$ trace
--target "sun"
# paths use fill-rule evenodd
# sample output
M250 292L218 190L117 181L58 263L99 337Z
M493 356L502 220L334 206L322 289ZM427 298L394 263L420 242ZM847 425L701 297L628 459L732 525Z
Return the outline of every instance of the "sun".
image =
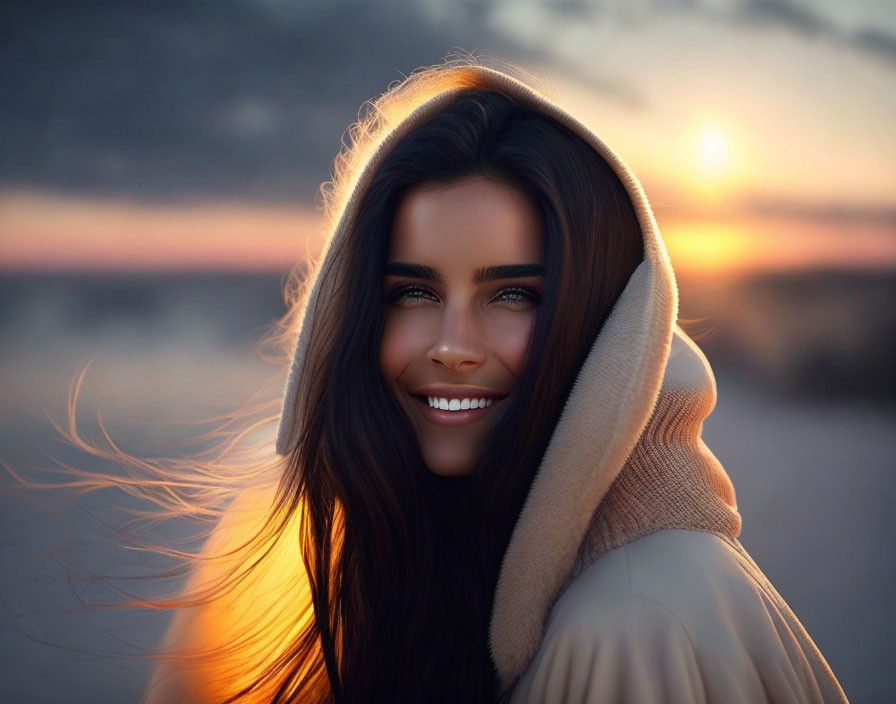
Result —
M701 170L705 176L717 176L723 172L728 162L728 143L724 136L717 129L709 129L702 134L699 141L698 151Z

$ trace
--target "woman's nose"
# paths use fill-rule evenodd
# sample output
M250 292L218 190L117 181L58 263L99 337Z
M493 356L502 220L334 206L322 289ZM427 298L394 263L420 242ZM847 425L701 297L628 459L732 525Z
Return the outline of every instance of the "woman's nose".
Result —
M429 360L434 364L448 367L452 369L458 369L464 366L474 366L484 363L486 351L482 336L475 321L467 314L459 312L446 313L441 320L436 339L428 352Z

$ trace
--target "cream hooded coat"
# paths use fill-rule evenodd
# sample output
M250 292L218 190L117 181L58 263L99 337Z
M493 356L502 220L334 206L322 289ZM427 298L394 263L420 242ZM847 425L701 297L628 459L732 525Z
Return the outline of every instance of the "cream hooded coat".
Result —
M695 343L676 325L678 302L675 278L653 214L640 183L618 156L588 127L526 83L496 69L468 65L431 71L393 98L379 125L346 166L352 177L339 202L329 240L315 269L284 397L276 448L282 456L294 448L302 405L303 362L317 305L340 283L341 273L327 261L332 243L342 237L378 163L396 141L468 88L495 89L560 121L589 143L618 174L634 205L644 238L644 259L630 279L581 368L516 525L502 563L490 624L490 648L506 700L514 704L692 703L843 702L847 699L826 661L792 611L737 540L741 527L734 489L723 467L701 439L702 423L715 406L716 386L709 364Z

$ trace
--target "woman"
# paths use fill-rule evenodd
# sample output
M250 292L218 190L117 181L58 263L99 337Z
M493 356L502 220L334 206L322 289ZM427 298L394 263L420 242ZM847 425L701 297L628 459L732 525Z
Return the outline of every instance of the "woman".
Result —
M299 333L282 404L276 448L284 463L276 487L248 489L236 499L211 536L165 640L166 653L147 694L147 701L843 702L847 698L803 626L736 539L742 527L731 482L699 434L715 402L715 383L705 356L677 325L677 290L671 266L646 197L634 175L592 131L518 78L474 63L457 62L416 72L381 96L353 130L351 148L337 159L335 187L326 194L332 232L294 312Z

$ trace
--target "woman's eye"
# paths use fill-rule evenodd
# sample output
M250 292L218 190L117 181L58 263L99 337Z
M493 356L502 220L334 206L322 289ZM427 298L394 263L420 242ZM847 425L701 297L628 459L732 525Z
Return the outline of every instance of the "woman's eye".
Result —
M398 285L392 288L387 295L386 299L388 304L397 304L415 300L438 300L438 297L429 290L416 285L411 285L405 284L403 285Z
M509 302L511 306L519 308L533 305L537 305L540 301L540 296L537 291L526 287L510 287L504 289L497 295L495 300L501 300Z

